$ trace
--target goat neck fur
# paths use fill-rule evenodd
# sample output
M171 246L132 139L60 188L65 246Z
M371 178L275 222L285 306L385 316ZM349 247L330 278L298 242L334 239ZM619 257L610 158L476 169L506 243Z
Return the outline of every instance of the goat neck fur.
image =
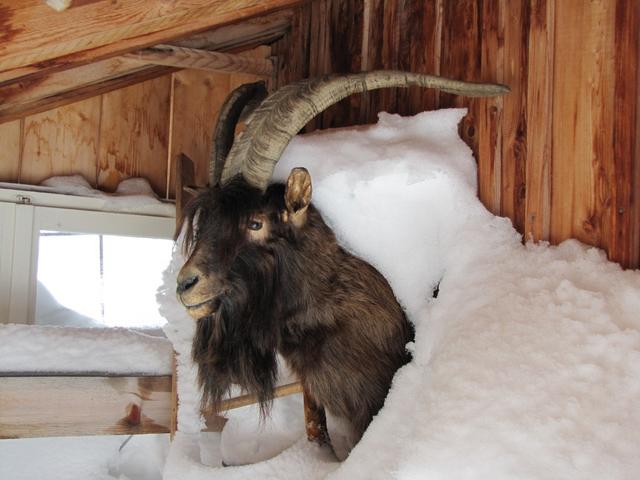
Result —
M294 169L286 186L281 184L271 185L264 194L239 177L220 188L214 188L199 197L190 209L186 246L192 255L185 267L190 272L195 268L217 294L209 296L207 314L199 318L193 346L193 357L199 368L199 380L204 392L204 406L215 406L233 382L257 395L265 413L272 398L277 374L276 354L280 352L314 401L334 415L348 419L358 439L383 404L395 371L410 359L405 347L413 337L413 331L386 280L374 267L341 248L319 212L310 203L311 185L307 170ZM255 230L255 219L259 219L260 229Z

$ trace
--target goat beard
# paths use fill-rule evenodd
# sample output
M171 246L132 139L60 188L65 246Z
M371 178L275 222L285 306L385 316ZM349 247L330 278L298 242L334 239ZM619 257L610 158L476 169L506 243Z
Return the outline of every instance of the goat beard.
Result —
M193 361L198 365L198 379L202 392L202 411L214 409L219 410L221 400L226 396L233 384L240 386L246 392L258 396L262 419L268 414L274 393L278 370L277 363L277 351L279 336L274 314L274 287L273 262L261 260L261 262L241 262L246 266L250 265L249 271L240 267L235 273L230 292L221 299L220 307L214 314L198 320L192 350Z

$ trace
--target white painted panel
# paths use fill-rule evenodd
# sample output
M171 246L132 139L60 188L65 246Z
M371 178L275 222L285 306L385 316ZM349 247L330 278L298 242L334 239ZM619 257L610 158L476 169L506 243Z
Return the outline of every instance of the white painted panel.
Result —
M15 205L14 238L12 255L12 267L9 312L9 323L29 323L29 311L30 303L34 297L32 275L32 261L37 262L37 258L32 259L32 246L34 214L34 207L29 205Z
M11 287L12 263L14 238L15 204L4 203L0 203L0 323L7 323L9 319L10 291Z

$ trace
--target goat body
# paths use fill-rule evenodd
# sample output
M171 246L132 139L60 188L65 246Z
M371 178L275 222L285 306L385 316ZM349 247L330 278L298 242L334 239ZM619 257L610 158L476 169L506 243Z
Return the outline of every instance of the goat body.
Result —
M199 368L199 380L204 392L203 403L216 405L233 382L258 395L264 412L272 398L277 374L276 356L279 352L300 380L311 399L334 415L346 419L353 427L355 437L359 438L383 404L396 370L410 359L405 345L413 339L413 330L388 283L376 269L339 246L334 234L310 202L311 186L307 170L294 169L286 185L271 185L264 194L238 178L221 188L215 187L199 197L190 209L186 244L191 254L178 279L181 299L198 322L193 347L193 357Z

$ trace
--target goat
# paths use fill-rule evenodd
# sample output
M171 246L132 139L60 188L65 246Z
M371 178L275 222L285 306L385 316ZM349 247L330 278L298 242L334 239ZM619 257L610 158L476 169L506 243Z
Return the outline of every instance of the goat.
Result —
M204 406L215 406L233 383L258 396L264 414L273 396L279 352L302 383L309 400L351 423L355 439L359 439L384 402L395 372L411 358L404 346L413 339L413 330L387 281L372 265L340 248L333 233L311 202L312 188L310 173L301 167L292 170L285 184L268 185L273 168L290 139L318 112L354 92L393 86L420 85L479 97L506 93L506 86L475 84L403 72L374 72L337 77L325 77L289 85L267 97L249 118L246 129L216 167L209 189L196 198L186 213L187 225L185 244L189 257L178 276L177 294L197 324L192 354L198 366Z

